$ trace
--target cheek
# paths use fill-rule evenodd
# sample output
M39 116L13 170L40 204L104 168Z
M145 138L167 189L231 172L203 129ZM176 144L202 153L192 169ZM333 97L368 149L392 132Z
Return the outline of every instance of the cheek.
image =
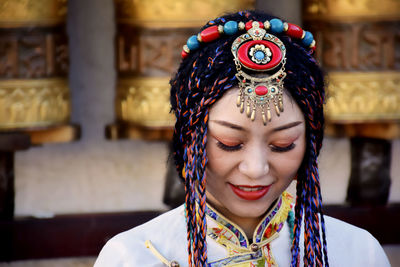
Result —
M218 147L216 143L211 143L207 145L207 155L208 161L206 169L206 176L207 190L211 190L217 186L223 186L229 179L233 174L235 170L235 166L237 165L238 157L232 155L233 152L229 152L223 151ZM237 155L237 151L233 154Z
M287 179L291 180L295 177L304 157L305 149L305 144L303 143L297 145L295 150L294 150L290 152L285 155L280 155L281 159L276 159L277 165L276 164L277 172L280 174L277 176Z
M299 153L295 153L298 155L293 155L293 158L291 158L287 159L286 164L284 164L281 168L281 172L285 174L285 176L291 179L295 177L301 164L303 155Z
M208 161L206 169L206 190L208 194L211 194L212 199L214 199L216 195L221 189L222 185L224 181L223 176L224 178L224 164L223 164L221 155L218 153L217 149L213 148L212 145L207 145L207 155Z
M289 158L289 162L287 171L290 172L291 177L293 177L296 175L299 168L303 160L305 152L305 142L300 142L302 143L298 145L298 149L294 151L293 155Z
M227 157L224 152L219 149L215 143L212 143L207 145L207 157L208 161L207 166L207 174L210 175L214 175L219 176L224 174L222 173L226 172L227 167L228 169Z

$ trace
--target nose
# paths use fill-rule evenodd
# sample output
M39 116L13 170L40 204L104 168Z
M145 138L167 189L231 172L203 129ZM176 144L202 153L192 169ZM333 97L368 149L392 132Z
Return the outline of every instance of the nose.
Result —
M246 152L238 167L240 172L248 177L253 179L257 179L262 177L266 175L269 171L269 165L268 161L267 156L264 149L262 147L258 147L253 149L247 153Z

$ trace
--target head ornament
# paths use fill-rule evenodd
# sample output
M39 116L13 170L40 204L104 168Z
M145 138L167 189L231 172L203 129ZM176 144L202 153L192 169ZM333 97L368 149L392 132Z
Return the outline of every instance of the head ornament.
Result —
M231 49L236 67L236 77L239 82L239 94L237 100L237 105L243 114L244 110L247 116L254 120L256 116L256 110L260 108L264 126L272 119L271 108L272 106L278 116L283 110L283 95L284 79L286 76L285 68L286 58L286 49L284 44L278 37L272 34L280 34L284 33L290 37L300 39L303 45L313 51L315 48L315 42L311 33L303 30L298 26L294 24L283 22L278 19L273 19L263 22L257 21L249 21L246 23L233 21L229 21L222 25L214 25L205 29L198 34L190 37L183 49L181 56L185 59L191 51L199 49L202 43L212 42L219 38L222 34L233 35L240 31L247 31L234 39Z
M256 111L257 106L261 109L262 117L265 126L271 119L270 105L274 105L277 116L283 111L283 102L282 98L283 90L283 80L286 75L284 67L286 62L286 48L280 39L273 35L266 32L262 23L256 22L257 21L248 23L248 31L235 39L232 45L231 50L233 54L237 72L236 76L239 81L239 94L237 100L237 106L240 107L240 111L243 113L246 105L246 115L253 120L255 119Z

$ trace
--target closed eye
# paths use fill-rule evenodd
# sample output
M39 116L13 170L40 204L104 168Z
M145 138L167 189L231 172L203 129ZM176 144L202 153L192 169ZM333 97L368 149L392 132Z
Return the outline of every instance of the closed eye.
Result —
M227 145L219 141L217 141L217 146L221 149L225 151L232 152L240 150L243 146L244 145L240 143L236 145Z
M295 148L296 145L293 143L289 144L291 145L286 146L282 146L272 145L270 146L271 150L271 151L276 152L282 153L283 152L287 152Z

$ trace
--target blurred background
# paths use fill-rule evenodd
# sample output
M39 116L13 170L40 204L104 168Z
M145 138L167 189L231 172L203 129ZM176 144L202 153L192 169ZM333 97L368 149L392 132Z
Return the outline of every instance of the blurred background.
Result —
M169 159L169 139L172 134L173 117L169 114L168 81L179 61L181 49L188 36L198 32L198 28L208 20L229 11L257 8L282 17L312 32L317 42L316 56L327 72L328 91L326 136L319 163L325 213L369 230L383 245L393 266L400 266L400 231L397 225L400 214L400 2L396 0L284 0L280 1L242 0L178 0L174 1L152 0L0 0L0 266L91 266L104 243L115 234L133 227L181 203L182 189Z

